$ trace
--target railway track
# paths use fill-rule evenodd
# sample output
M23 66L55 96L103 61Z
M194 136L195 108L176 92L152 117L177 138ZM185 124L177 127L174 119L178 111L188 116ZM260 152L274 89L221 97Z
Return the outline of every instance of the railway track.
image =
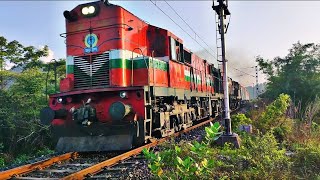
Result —
M103 171L105 175L106 174L112 174L112 172L120 172L125 170L129 166L134 166L136 162L135 160L143 158L143 156L138 156L144 148L150 148L156 146L161 143L172 137L172 136L160 139L155 139L151 142L145 145L132 150L128 151L124 153L82 153L72 152L50 158L49 159L26 165L0 172L0 180L4 179L22 179L26 180L43 179L51 180L56 179L72 180L85 179L97 179L106 178L106 176L99 176ZM200 127L214 120L213 118L210 119L195 125L185 130L178 132L172 135L176 137L195 129Z

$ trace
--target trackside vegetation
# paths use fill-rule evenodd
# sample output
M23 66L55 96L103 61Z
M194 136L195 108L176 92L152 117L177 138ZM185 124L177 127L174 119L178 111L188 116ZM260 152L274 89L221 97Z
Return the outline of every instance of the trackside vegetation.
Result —
M221 128L218 122L217 122L206 128L206 139L200 142L196 141L189 142L183 141L176 143L173 140L160 146L161 151L156 152L152 152L146 149L143 152L149 161L149 167L155 178L162 179L315 179L320 178L320 169L318 164L320 163L320 147L319 143L320 133L317 125L310 127L303 121L289 118L287 112L290 107L291 98L287 95L281 94L277 99L267 106L256 109L247 114L240 114L234 115L232 119L236 119L245 123L251 122L254 130L252 134L234 129L241 137L241 146L238 150L230 144L226 144L222 147L213 143L218 138L221 132Z
M48 85L47 93L54 93L54 76L52 71L47 75L47 70L50 65L53 70L53 62L45 64L41 59L48 55L48 47L38 48L31 46L25 46L16 41L9 41L4 37L0 36L0 103L1 101L0 110L0 168L7 166L13 163L18 164L35 157L54 152L52 139L50 131L50 127L44 126L40 124L39 115L40 109L47 106L46 81ZM64 60L58 60L57 67L57 73L58 79L64 75L65 69Z
M161 151L153 152L145 149L144 153L149 162L149 166L154 178L159 179L320 179L320 97L320 46L312 43L304 44L297 42L289 51L288 55L284 57L276 57L270 60L258 56L256 60L261 70L266 74L268 81L266 90L259 99L251 102L254 106L244 114L237 114L232 116L233 131L239 134L241 138L241 147L237 149L226 143L223 147L215 145L213 141L218 138L222 130L217 122L206 129L206 140L189 142L182 141L178 143L171 141L160 146ZM239 125L248 125L252 125L252 134L238 130Z

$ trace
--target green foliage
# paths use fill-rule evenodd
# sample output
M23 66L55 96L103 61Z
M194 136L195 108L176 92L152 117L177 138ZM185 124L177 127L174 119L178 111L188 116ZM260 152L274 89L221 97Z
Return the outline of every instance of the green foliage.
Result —
M4 144L0 143L0 168L5 166L5 162L2 151L3 151L3 145Z
M219 131L220 127L219 123L216 123L205 129L207 133L206 135L207 143L200 143L196 141L192 143L185 143L181 144L182 148L178 146L174 145L170 148L160 152L155 153L151 152L146 149L143 150L144 156L151 162L148 166L153 174L157 177L161 179L197 179L202 178L208 179L211 174L211 169L214 167L215 163L213 159L208 159L212 154L208 150L209 146L208 145L220 135Z
M219 133L219 131L221 127L219 123L217 122L216 121L213 125L210 121L210 125L209 127L205 127L206 135L205 137L208 142L209 143L211 144L218 139L221 133L220 131Z
M45 149L38 149L35 155L37 157L44 155L53 154L55 151L51 149L50 149L47 147L43 148Z
M4 158L0 156L0 168L3 167L5 167L5 162Z
M39 115L40 109L47 105L47 100L43 93L43 90L45 82L42 72L38 69L29 69L18 74L13 84L6 90L0 90L0 101L4 103L0 108L0 139L4 146L4 152L15 154L22 152L26 153L31 152L49 143L49 136L48 127L42 126L39 120Z
M285 155L285 149L279 149L277 141L272 133L269 132L264 135L253 136L249 136L243 139L241 148L236 150L240 158L233 158L240 160L242 159L242 167L237 171L240 171L240 179L268 179L268 177L272 177L274 179L280 179L285 178L289 169L289 159Z
M51 66L51 70L48 76L48 92L51 93L55 92L53 80L54 79L53 68L53 61L46 66L39 58L46 56L48 51L48 47L38 49L31 46L26 47L22 45L17 41L8 42L5 38L0 36L0 100L1 104L0 109L0 144L4 145L0 149L2 154L1 158L7 165L12 161L21 162L31 155L50 153L50 148L52 148L53 144L49 128L40 124L39 115L41 109L47 105L47 97L45 91L48 66ZM57 79L64 76L65 72L65 62L63 59L57 62ZM13 63L14 67L19 67L19 71L6 70L5 67L7 63Z
M295 148L296 154L294 154L293 165L293 170L295 173L297 178L302 179L315 179L319 178L320 174L320 165L319 167L320 161L320 146L318 141L313 141L301 146L296 149Z
M290 103L290 96L281 94L276 100L267 106L259 109L259 115L251 120L244 115L240 114L233 116L234 124L246 124L253 123L254 128L259 127L253 134L241 133L241 144L240 148L236 149L230 144L226 144L222 147L214 146L212 141L219 136L219 124L212 124L206 130L206 139L202 142L195 141L191 143L185 142L181 142L178 144L171 142L164 145L164 150L156 153L145 150L145 154L150 163L149 167L156 178L163 179L268 179L315 179L320 177L320 171L319 167L320 161L320 147L318 142L320 141L320 134L315 123L311 127L302 121L296 121L286 118L287 109ZM309 131L310 127L313 131Z
M285 149L280 149L276 140L272 133L269 132L265 134L256 135L243 134L242 145L239 149L232 148L231 144L227 144L223 147L213 147L207 142L201 142L183 143L178 145L171 145L172 149L166 149L160 152L154 153L147 150L143 151L146 157L150 162L149 167L155 176L161 179L210 179L214 178L221 179L231 177L234 179L282 179L289 176L291 162L285 154Z
M234 115L231 117L232 121L232 129L234 132L238 131L238 127L241 125L247 125L252 124L252 120L249 118L247 118L245 114L239 113L235 115Z
M289 105L290 105L290 96L289 96L285 94L280 94L278 98L276 100L266 107L265 112L264 110L255 122L255 126L260 130L263 132L267 132L276 127L278 127L285 122L286 122L286 119L285 114Z
M24 70L31 68L40 67L42 67L43 63L40 59L42 57L46 57L48 54L48 46L44 46L43 48L39 49L36 48L32 46L24 46L17 41L15 40L10 42L9 43L7 39L2 36L0 36L0 58L1 70L2 68L3 70L7 63L12 63L15 65L12 67L23 67Z
M268 75L268 82L266 91L263 96L273 99L277 97L280 93L285 93L293 97L296 104L301 101L303 109L306 104L314 99L320 92L320 74L319 70L320 62L320 50L319 48L320 46L312 43L306 44L302 44L298 42L290 49L288 55L282 58L280 57L276 57L272 60L264 59L261 57L257 57L256 61L259 63L260 68L264 73Z
M25 154L20 154L16 159L15 157L14 163L16 164L20 164L25 162L29 160L30 158L31 157Z

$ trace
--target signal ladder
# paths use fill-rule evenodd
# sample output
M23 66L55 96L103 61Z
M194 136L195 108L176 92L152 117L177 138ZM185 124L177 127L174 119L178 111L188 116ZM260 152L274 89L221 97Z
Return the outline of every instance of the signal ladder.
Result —
M216 58L218 62L219 68L222 69L222 50L221 39L220 20L219 15L216 14L215 16L216 30L216 44L217 50L216 52L217 56ZM225 26L225 35L227 31L228 30L229 22Z

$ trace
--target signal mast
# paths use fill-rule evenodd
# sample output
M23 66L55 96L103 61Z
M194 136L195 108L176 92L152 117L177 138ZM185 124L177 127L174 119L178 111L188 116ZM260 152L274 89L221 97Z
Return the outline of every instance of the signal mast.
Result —
M221 42L221 54L223 70L223 79L224 101L224 111L225 115L224 119L225 121L225 131L222 136L218 139L218 144L222 145L227 142L232 143L233 143L235 147L239 147L240 146L238 134L232 133L231 126L230 110L229 105L228 81L227 70L227 61L225 57L225 34L228 26L225 27L225 25L224 21L226 17L230 15L230 11L228 9L228 0L217 0L218 4L219 5L215 5L215 0L213 0L213 4L212 8L217 14L218 15L217 28L219 31Z

